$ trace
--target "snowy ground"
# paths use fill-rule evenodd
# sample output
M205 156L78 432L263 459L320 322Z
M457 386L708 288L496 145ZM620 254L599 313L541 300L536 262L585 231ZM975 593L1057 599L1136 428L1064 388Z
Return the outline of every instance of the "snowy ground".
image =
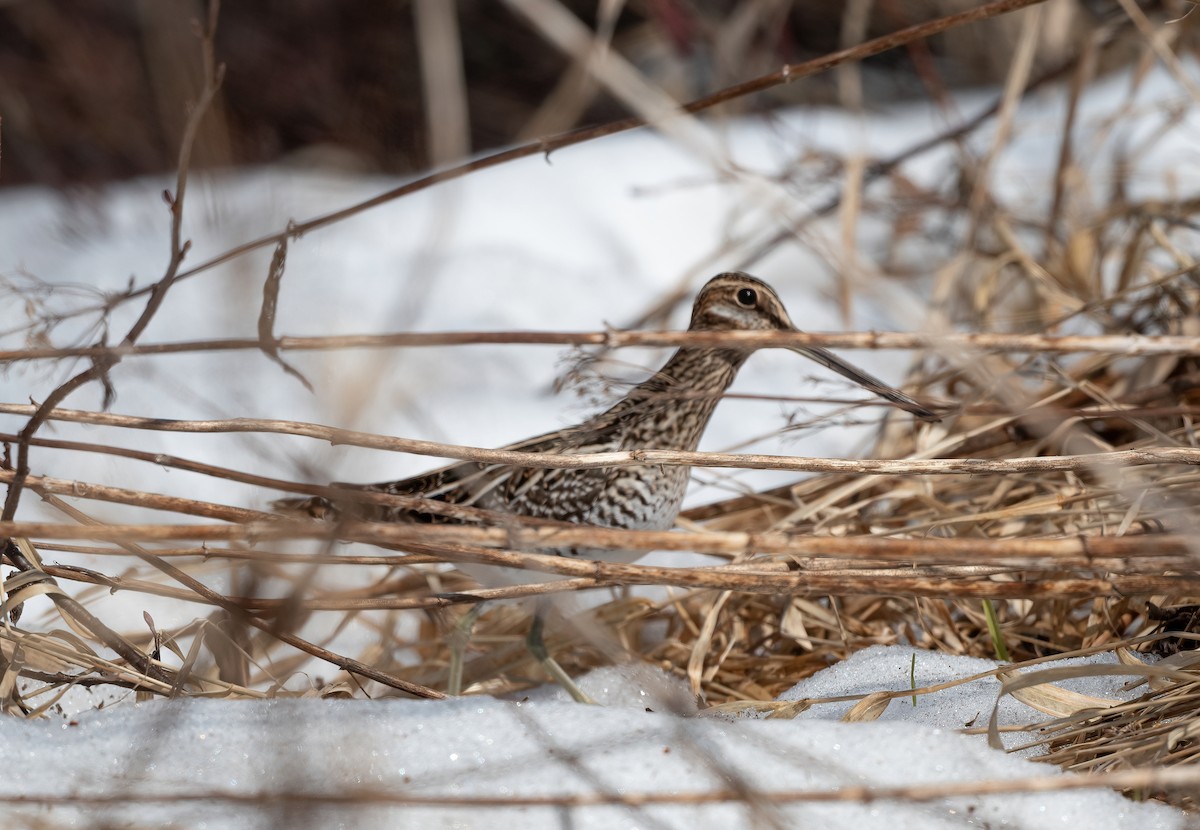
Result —
M955 734L967 723L987 723L997 684L981 681L974 692L893 702L879 723L841 724L837 706L818 706L796 719L733 723L683 716L639 693L643 673L610 672L590 681L616 689L603 709L544 699L510 702L479 698L437 704L397 701L155 702L81 713L75 722L0 720L9 767L0 794L137 798L130 806L9 807L10 817L51 826L117 824L246 828L272 826L723 827L750 825L812 827L1183 827L1183 814L1160 805L1132 803L1109 791L952 799L902 807L893 803L771 806L754 798L760 792L1054 775L1055 771L988 748L982 737ZM653 135L638 133L521 162L389 205L299 240L291 248L276 330L289 334L373 333L417 329L592 329L625 324L675 286L743 265L745 252L778 228L779 215L761 207L761 188L717 176ZM545 347L472 347L287 356L316 386L311 395L260 354L239 353L126 360L115 372L116 412L170 418L258 417L303 420L397 435L492 447L579 420L596 402L552 393L564 353ZM159 180L126 184L74 203L45 191L8 191L0 200L0 275L27 273L63 287L50 303L90 302L70 285L101 291L154 280L166 262L166 215ZM282 167L197 178L188 205L192 263L233 245L383 191L392 181L304 173ZM428 467L432 460L258 437L133 434L57 425L48 434L157 450L266 474L325 481L393 478ZM886 156L944 128L943 117L915 107L858 120L831 111L801 111L768 126L741 124L719 128L719 137L746 170L771 172L813 146L864 147ZM177 285L143 342L254 335L269 250ZM750 268L776 286L801 329L840 329L831 275L849 261L835 223L820 225ZM778 435L800 404L731 399L721 405L702 449L743 449L852 457L868 443L869 426ZM117 484L233 504L261 506L278 495L106 458L34 450L36 474ZM1044 194L1061 121L1061 95L1037 99L1019 121L1026 129L995 171L1002 192ZM406 798L696 793L739 788L742 800L719 806L448 807L399 805ZM899 647L862 656L802 683L793 695L830 697L909 687L910 651ZM874 280L865 269L856 275L856 328L916 329L923 325L921 286ZM788 396L812 392L811 375L839 396L848 391L793 355L763 353L753 358L733 391ZM116 594L92 609L131 631L149 609L160 629L183 624L202 612L197 605ZM0 401L41 400L73 367L12 367L0 379ZM1194 145L1184 124L1155 154L1154 165L1189 193L1196 179ZM690 497L694 504L784 477L703 474ZM981 671L981 663L923 654L917 660L917 686ZM852 359L885 379L899 380L905 356L861 353ZM1086 111L1099 112L1127 92L1126 78L1098 85ZM1186 99L1171 80L1156 74L1139 94L1153 101ZM25 311L10 302L0 323L6 344L19 343ZM936 182L944 156L934 153L905 168L911 177ZM825 189L819 178L787 184L792 194L818 204ZM1154 128L1150 116L1107 134L1114 144ZM229 797L163 805L150 798L215 792ZM89 388L66 401L71 408L98 408L99 391ZM1028 722L1036 713L1006 699L1004 722ZM59 625L34 601L21 625ZM62 518L27 496L21 517ZM661 354L620 354L619 360L651 367ZM69 322L51 337L61 344L86 329ZM873 239L864 227L857 259L869 262ZM982 94L958 102L968 115L990 98ZM121 309L110 330L126 330L134 310ZM351 651L357 632L348 629L333 645ZM321 796L351 797L354 804L314 805ZM124 513L87 504L100 518L118 520ZM2 428L15 432L23 421L5 415ZM222 589L226 575L215 569L206 578ZM1093 694L1115 694L1112 683L1090 688ZM1138 187L1163 180L1151 169Z
M894 700L877 723L840 723L841 707L817 705L795 720L729 721L684 716L671 709L687 692L648 669L613 669L583 677L583 686L605 706L574 705L556 691L515 702L482 697L443 702L379 701L153 702L82 714L76 722L3 720L0 730L14 773L0 783L0 799L16 795L116 797L113 803L54 809L52 826L159 826L240 828L297 827L413 827L564 828L662 827L679 828L779 827L872 828L899 830L974 826L987 827L1170 830L1187 826L1183 813L1156 803L1134 803L1109 790L937 798L923 803L771 803L770 795L848 788L952 784L1060 775L1056 770L987 748L984 737L955 734L968 721L987 722L999 684L983 679L944 696ZM910 649L877 647L798 685L789 698L909 688ZM991 667L985 660L917 654L917 685L965 677ZM1034 712L1010 703L1002 707L1001 724L1026 723ZM682 799L684 804L613 804L646 796ZM724 799L686 804L686 796L726 792ZM1115 683L1094 682L1084 687L1096 694L1112 694ZM9 816L47 816L39 809L9 808ZM571 796L610 802L569 806Z

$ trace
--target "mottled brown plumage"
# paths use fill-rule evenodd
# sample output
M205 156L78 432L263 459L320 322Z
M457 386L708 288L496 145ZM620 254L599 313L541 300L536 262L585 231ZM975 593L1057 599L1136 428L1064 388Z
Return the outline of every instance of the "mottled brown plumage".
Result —
M413 478L370 485L340 485L348 488L423 498L525 516L628 529L667 529L673 525L682 503L691 469L681 466L641 466L581 469L526 468L462 461ZM644 449L695 450L715 408L750 353L744 349L687 347L679 349L658 373L639 385L612 407L580 424L506 447L513 451L578 454ZM763 330L795 330L781 301L769 285L742 272L717 275L705 285L695 301L689 331ZM937 420L937 416L918 402L818 347L794 348L924 420ZM446 521L440 518L406 509L364 505L354 507L355 516L382 521ZM276 504L283 509L327 516L339 507L325 499L288 499ZM578 554L584 551L562 550L561 554Z
M350 489L416 497L510 514L626 529L668 529L673 525L681 507L690 472L688 467L655 465L580 469L544 468L461 462L413 478L371 485L337 485ZM506 447L511 451L578 454L644 449L695 450L716 406L749 355L747 350L715 347L683 347L660 370L609 409L575 426ZM707 282L695 301L689 331L795 330L780 299L768 285L743 273L724 273ZM345 510L357 517L382 521L448 521L443 517L408 509L316 499L287 499L275 504L283 510L330 518ZM936 421L937 417L918 402L844 362L819 347L793 348L923 419ZM544 600L536 609L527 640L530 651L578 702L592 702L549 654L542 639ZM534 573L482 566L463 566L486 583L536 580ZM462 645L452 648L446 688L454 695L460 692L462 675ZM620 551L565 548L554 552L566 556L580 555L629 560L639 555ZM459 626L469 631L478 607Z

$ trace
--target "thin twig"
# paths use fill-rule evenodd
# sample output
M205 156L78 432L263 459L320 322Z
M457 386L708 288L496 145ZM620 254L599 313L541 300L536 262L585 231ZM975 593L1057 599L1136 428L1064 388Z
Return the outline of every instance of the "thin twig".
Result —
M191 793L175 791L163 793L132 792L92 795L42 793L0 794L0 802L9 804L66 805L184 804L193 802L242 804L259 809L272 805L355 806L382 804L469 809L577 808L606 805L638 807L660 804L696 805L744 802L745 792L740 790L715 790L699 792L629 791L616 792L603 789L571 795L517 795L510 793L493 796L421 795L392 788L316 793L309 790L244 792L212 789ZM1193 764L1169 768L1151 768L1067 775L1042 775L1020 778L941 782L881 787L857 785L833 789L776 791L758 789L755 796L771 803L825 803L928 802L960 797L1031 793L1045 793L1110 788L1142 791L1166 788L1194 788L1200 781L1200 769Z
M170 207L171 219L169 260L164 276L147 289L150 296L144 309L122 340L122 346L133 346L158 311L167 293L179 277L181 265L190 245L182 240L183 209L193 145L201 124L219 90L224 74L224 66L215 62L214 41L220 6L219 0L210 0L208 21L201 34L201 49L204 73L203 87L187 119L181 141L174 195L165 194ZM111 393L107 379L108 373L120 358L115 355L104 355L94 359L92 366L76 375L52 391L37 409L21 431L17 447L16 475L10 483L0 518L10 520L15 516L25 479L30 473L29 458L30 440L44 423L50 412L75 391L93 381L102 380L106 385L106 399Z
M70 410L50 414L56 420L160 431L209 434L218 433L264 433L298 435L327 441L333 445L345 445L428 456L528 468L583 469L653 465L884 475L1014 474L1040 472L1082 472L1152 465L1200 465L1200 447L1151 447L1078 455L1005 458L917 458L893 460L813 458L809 457L647 449L583 454L528 452L473 447L413 439L405 439L302 422L245 418L207 421L176 421ZM56 489L75 487L77 493L100 492L98 485L46 478L39 485ZM361 497L351 488L334 489L349 502ZM23 405L0 405L0 413L23 410ZM0 482L13 479L14 473L0 470ZM295 490L309 493L311 485L296 485Z
M913 350L930 349L945 353L967 350L984 353L1096 353L1135 356L1200 354L1200 337L1184 335L1054 335L997 332L928 334L919 332L855 332L821 333L772 331L674 332L608 330L601 332L471 331L459 332L405 332L389 334L299 337L285 336L266 343L278 351L317 351L396 347L415 348L489 344L516 344L623 347L723 347L749 350L814 346L854 350ZM265 345L262 339L232 338L125 346L40 347L0 350L0 363L80 357L95 359L206 352L261 350Z
M317 521L280 518L240 524L108 524L84 527L46 522L0 522L0 531L7 535L41 539L67 539L159 541L179 540L256 542L275 539L327 538L334 532L341 539L394 546L419 544L449 549L460 544L506 546L522 549L590 548L623 551L688 551L723 555L830 556L900 562L912 560L1003 564L1044 558L1081 557L1090 560L1134 555L1187 556L1194 552L1189 536L1166 534L1045 539L1017 538L959 538L823 537L775 531L756 532L722 531L640 531L586 526L527 528L484 527L347 521L335 526ZM497 556L486 563L525 568L527 563L557 563L550 571L576 576L594 576L593 567L619 567L610 563L538 554L525 561L520 554L493 551ZM625 571L603 572L604 577Z

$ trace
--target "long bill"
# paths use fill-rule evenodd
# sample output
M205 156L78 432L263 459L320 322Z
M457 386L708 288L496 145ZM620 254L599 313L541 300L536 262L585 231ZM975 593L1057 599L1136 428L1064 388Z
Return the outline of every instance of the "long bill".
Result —
M791 347L794 352L817 362L879 396L891 402L922 420L936 422L941 420L940 416L909 396L837 357L832 353L820 347Z

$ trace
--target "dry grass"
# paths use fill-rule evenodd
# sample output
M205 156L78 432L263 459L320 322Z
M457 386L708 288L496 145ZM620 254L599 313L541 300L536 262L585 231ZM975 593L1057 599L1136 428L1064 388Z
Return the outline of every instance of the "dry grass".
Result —
M1192 605L1200 594L1195 542L1200 453L1192 422L1200 408L1196 340L1200 310L1193 192L1166 201L1141 201L1121 173L1098 182L1078 159L1123 120L1140 116L1134 95L1085 120L1076 109L1107 49L1137 43L1144 68L1161 59L1179 73L1173 50L1192 23L1150 24L1133 14L1099 28L1084 54L1039 76L1029 64L1038 18L1032 10L1007 84L988 114L892 160L806 159L787 175L802 181L810 164L842 170L855 190L826 205L847 230L871 221L889 227L890 244L875 259L878 280L908 278L917 266L908 248L922 239L922 263L934 262L930 321L907 388L947 405L941 424L913 426L906 418L888 418L871 454L896 464L669 453L587 460L544 456L532 464L677 463L818 471L795 484L694 509L680 519L687 533L638 534L559 527L426 503L474 526L385 526L284 521L247 508L172 498L110 483L50 480L28 465L29 447L112 454L281 491L320 495L322 487L121 448L138 429L287 433L449 457L506 460L492 452L276 422L179 422L57 409L66 392L38 405L6 404L4 412L28 416L2 478L10 489L0 531L16 540L7 550L0 702L12 714L40 715L70 686L108 685L138 690L138 695L249 697L280 695L295 672L309 671L311 695L443 694L449 659L448 632L476 601L611 586L614 599L549 632L551 649L572 674L624 655L646 660L686 679L709 705L770 700L797 681L868 645L903 642L952 654L996 656L984 601L991 602L1007 652L1018 663L1088 650L1151 649L1163 608ZM1047 761L1092 772L1177 764L1193 758L1197 681L1182 663L1154 677L1143 699L1100 711L1065 711L1047 729ZM105 383L115 361L156 348L136 341L176 281L270 243L280 246L265 294L259 340L239 344L279 355L290 348L340 348L274 337L273 309L288 239L433 183L518 156L632 127L632 121L485 159L229 251L186 272L176 223L171 269L153 286L106 299L108 306L148 299L143 315L116 351L100 344L71 351L94 361L71 384ZM1066 78L1071 88L1056 170L1019 204L995 190L994 165L1022 124L1018 104L1031 87ZM529 618L519 605L491 604L479 618L464 675L471 693L516 692L544 680L522 645ZM117 632L87 610L95 599L112 589L194 602L197 619L180 630ZM724 557L727 565L671 569L581 562L536 554L570 537L594 547L693 550ZM564 581L482 590L443 563L490 562L560 573ZM903 174L904 161L943 145L957 148L943 188L925 189ZM56 442L37 433L55 418L105 424L115 438L103 446ZM1196 108L1190 84L1182 84L1178 105L1160 113L1163 127L1127 149L1132 160L1152 156L1167 129ZM88 500L154 509L156 522L99 525ZM20 606L45 594L68 627L22 628ZM62 513L62 524L22 522L15 511L22 495L39 495ZM375 633L373 645L352 656L329 650L333 635L353 623ZM643 98L620 67L601 79L652 119L663 101ZM112 564L101 569L42 565L46 551ZM954 338L961 332L1014 337L1021 351ZM620 335L599 332L560 338L603 348L620 344ZM4 355L9 362L64 356L40 345ZM688 111L789 80L785 71ZM237 589L218 593L206 581L220 567ZM47 338L61 318L32 320L30 335ZM326 543L301 554L281 542L299 537ZM380 548L348 553L333 544L333 536ZM642 584L669 586L652 600L626 590ZM318 618L324 645L296 633ZM173 207L182 212L187 147ZM454 342L495 342L469 333ZM685 121L674 138L694 139ZM859 343L887 340L859 332ZM208 65L213 91L221 76Z

